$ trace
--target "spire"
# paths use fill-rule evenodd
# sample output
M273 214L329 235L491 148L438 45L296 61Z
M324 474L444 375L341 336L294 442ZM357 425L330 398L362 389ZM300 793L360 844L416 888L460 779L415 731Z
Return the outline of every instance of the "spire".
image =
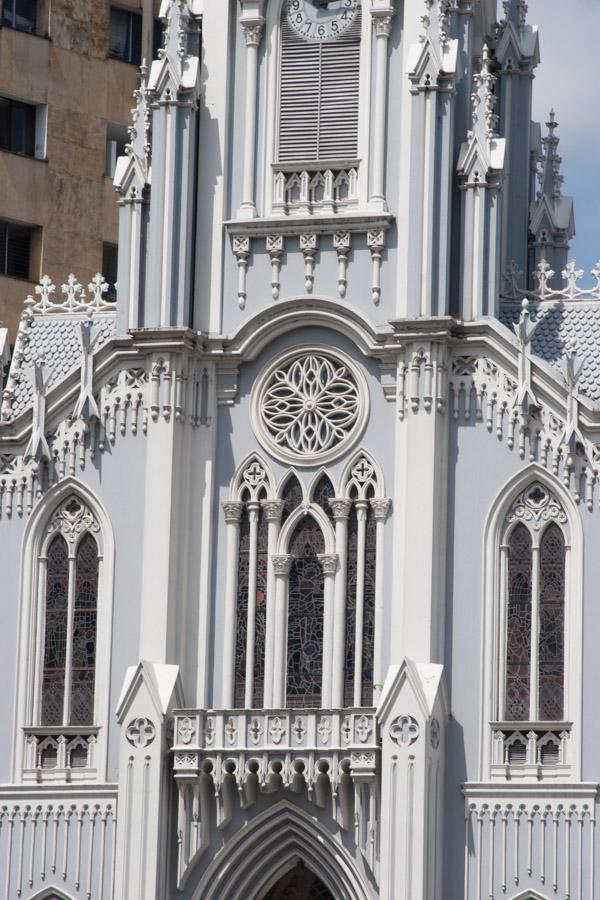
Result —
M527 24L528 4L525 0L503 0L503 4L505 15L503 25L511 23L520 31L524 30Z
M481 140L490 143L497 137L496 129L498 121L498 117L495 111L496 101L494 90L496 78L491 69L491 59L488 44L484 45L480 71L474 77L474 85L475 89L472 95L472 130L469 134L469 138L477 137Z
M542 139L544 150L543 166L541 178L541 192L547 196L556 199L561 197L561 189L564 179L560 171L560 167L562 160L557 151L559 140L555 133L558 127L558 123L556 119L555 111L552 109L547 123L548 133L546 137Z

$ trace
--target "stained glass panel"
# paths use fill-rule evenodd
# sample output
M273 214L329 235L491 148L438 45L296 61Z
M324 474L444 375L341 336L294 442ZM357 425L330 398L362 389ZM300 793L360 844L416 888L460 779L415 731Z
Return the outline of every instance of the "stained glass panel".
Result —
M565 544L562 530L554 523L548 526L543 535L540 547L539 650L539 719L546 721L560 721L564 714L564 608L565 586Z
M303 494L301 486L296 476L292 474L285 484L281 498L284 504L281 522L284 523L292 512L303 502Z
M234 708L245 708L245 672L246 666L248 595L249 560L250 538L250 526L248 512L244 506L240 522L238 560L236 623L235 685L234 690Z
M266 613L268 562L268 525L263 511L261 509L258 527L257 544L257 573L256 596L255 644L254 667L253 696L253 706L258 709L264 706L265 649L266 643Z
M506 642L506 680L505 717L509 720L521 721L529 719L530 711L530 682L532 606L532 546L531 537L526 527L519 524L511 534L509 542L507 627Z
M41 697L41 725L63 725L63 715L68 618L68 589L69 567L67 544L61 535L57 535L50 544L47 558L45 618L44 657Z
M292 536L289 552L294 556L289 578L287 670L287 706L295 708L318 708L321 704L323 649L324 579L318 554L325 552L323 535L316 521L310 516L305 516L297 526Z
M357 544L358 524L356 510L353 505L348 522L347 566L345 633L344 680L344 706L354 706L354 668L355 646L356 610L357 562Z
M98 550L96 542L92 535L88 533L82 539L77 550L72 641L71 693L70 725L92 725L94 718L94 701L97 616L98 564Z
M362 706L371 706L373 702L374 658L375 626L375 581L376 559L376 522L373 511L369 506L366 525L365 569L363 619L363 647L362 670Z
M335 492L331 481L327 475L323 475L318 481L313 493L313 499L316 504L322 508L331 521L333 521L333 512L330 505L330 501L335 497Z

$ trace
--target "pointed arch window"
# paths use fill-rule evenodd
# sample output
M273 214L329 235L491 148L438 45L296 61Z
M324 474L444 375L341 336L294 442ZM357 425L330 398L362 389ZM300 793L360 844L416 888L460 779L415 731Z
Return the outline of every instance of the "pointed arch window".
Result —
M509 516L514 524L508 535L506 568L507 574L504 705L504 719L511 721L562 721L565 710L565 601L566 545L564 529L566 518L557 500L542 486L536 485L519 497Z
M62 532L53 537L48 547L45 592L45 614L43 659L39 721L40 726L90 726L94 724L95 671L97 634L97 605L99 558L98 546L94 537L89 531L75 536L72 532L66 537ZM78 517L83 508L77 499L73 499L62 509L66 517Z
M313 517L308 515L299 522L290 540L289 551L292 557L289 579L288 604L286 706L294 708L317 708L321 706L323 682L323 636L325 591L323 570L319 557L325 550L323 534L318 524Z

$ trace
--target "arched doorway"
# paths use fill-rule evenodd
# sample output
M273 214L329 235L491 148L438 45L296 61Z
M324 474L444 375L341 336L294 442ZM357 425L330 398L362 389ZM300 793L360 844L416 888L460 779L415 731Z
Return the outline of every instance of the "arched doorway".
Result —
M330 891L317 876L300 861L290 870L268 891L262 900L335 900Z

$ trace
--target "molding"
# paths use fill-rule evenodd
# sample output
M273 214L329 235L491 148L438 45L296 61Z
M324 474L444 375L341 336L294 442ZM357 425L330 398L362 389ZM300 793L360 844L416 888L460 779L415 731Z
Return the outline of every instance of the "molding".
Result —
M333 235L337 232L344 231L351 233L365 233L369 231L388 231L396 221L391 214L357 213L340 213L333 215L314 215L304 216L255 218L251 220L236 219L224 221L224 225L232 236L244 236L254 238L266 238L272 235L282 235L286 237L300 236L308 232L321 235Z

